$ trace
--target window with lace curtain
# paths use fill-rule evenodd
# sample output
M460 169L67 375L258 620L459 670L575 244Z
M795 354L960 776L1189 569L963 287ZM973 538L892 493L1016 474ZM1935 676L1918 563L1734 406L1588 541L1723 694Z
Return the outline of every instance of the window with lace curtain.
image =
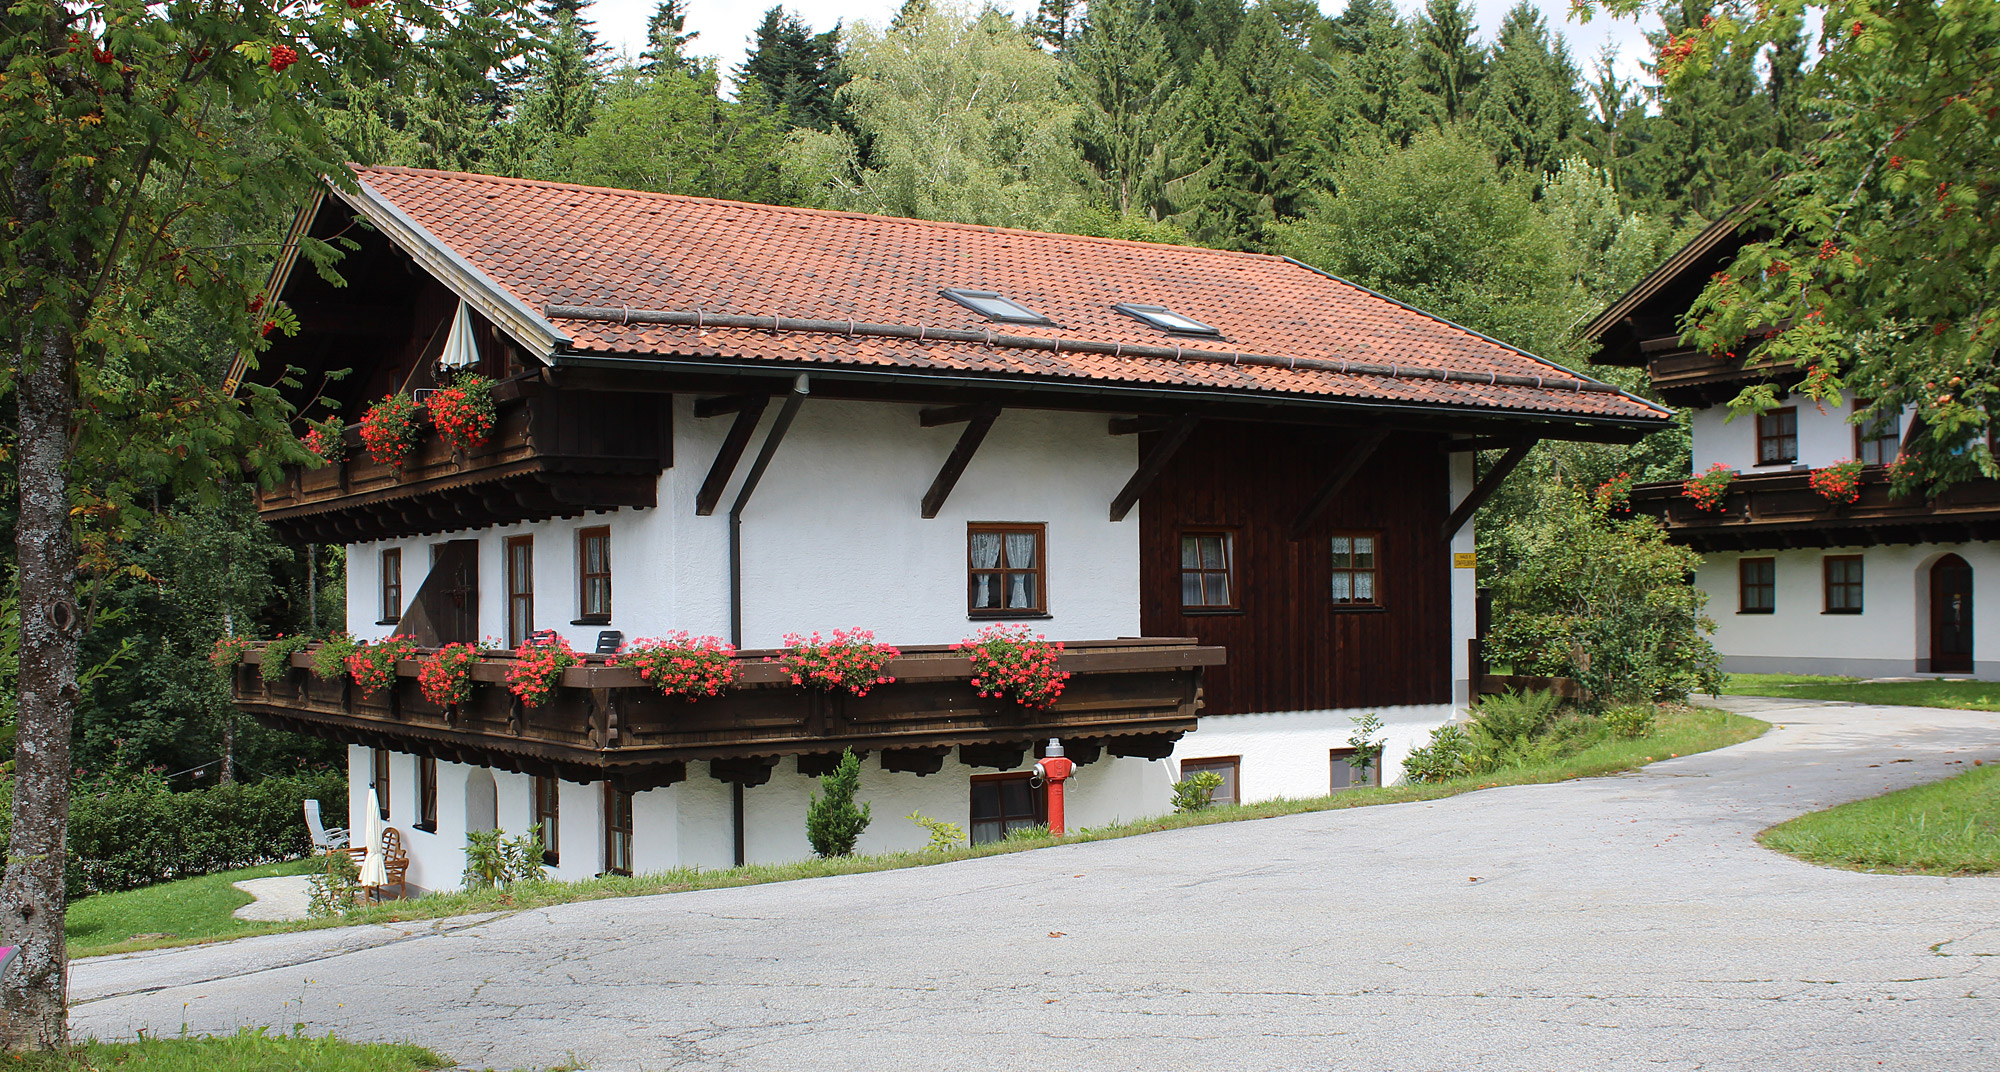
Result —
M975 617L1015 617L1046 614L1048 606L1045 587L1045 523L975 523L968 525L968 612Z

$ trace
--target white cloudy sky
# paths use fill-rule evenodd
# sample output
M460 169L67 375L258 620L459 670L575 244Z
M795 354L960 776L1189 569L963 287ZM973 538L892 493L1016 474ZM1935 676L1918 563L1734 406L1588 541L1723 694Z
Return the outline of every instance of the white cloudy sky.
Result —
M700 32L690 51L719 57L725 73L742 61L748 41L764 12L778 0L689 0L686 30ZM1604 41L1618 44L1626 77L1637 76L1636 60L1646 47L1637 22L1600 15L1587 25L1570 21L1571 0L1534 0L1552 26L1564 35L1579 66L1588 71ZM646 21L657 0L596 0L590 10L602 38L614 49L625 49L635 56L643 47ZM799 14L817 29L829 28L837 21L886 22L900 6L901 0L783 0L787 10ZM1483 38L1490 41L1512 0L1476 0ZM1037 0L997 0L998 6L1018 11L1035 9ZM1335 15L1345 8L1345 0L1319 0L1321 8ZM1407 12L1421 8L1421 1L1397 0Z

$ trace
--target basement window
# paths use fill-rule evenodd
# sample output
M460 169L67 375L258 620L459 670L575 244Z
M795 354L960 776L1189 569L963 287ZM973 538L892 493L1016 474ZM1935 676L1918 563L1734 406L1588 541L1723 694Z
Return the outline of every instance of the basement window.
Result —
M1163 306L1126 303L1114 304L1115 309L1168 333L1220 337L1219 329L1175 312Z
M997 322L1054 325L1052 320L996 292L989 291L947 288L940 291L944 296L981 314L989 319Z

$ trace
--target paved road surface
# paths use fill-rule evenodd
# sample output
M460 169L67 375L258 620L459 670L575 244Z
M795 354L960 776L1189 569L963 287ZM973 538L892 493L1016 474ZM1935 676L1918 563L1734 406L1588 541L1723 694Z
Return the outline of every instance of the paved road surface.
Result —
M587 904L401 928L352 928L81 962L74 968L76 1029L101 1036L298 1024L355 1038L422 1041L472 1066L661 1069L1478 1070L1549 1069L1937 1070L2000 1068L2000 880L1876 876L1818 868L1760 849L1753 834L1796 814L2000 760L2000 714L1747 700L1732 704L1782 725L1757 741L1611 778L1485 791L1446 800L1222 825L881 874Z

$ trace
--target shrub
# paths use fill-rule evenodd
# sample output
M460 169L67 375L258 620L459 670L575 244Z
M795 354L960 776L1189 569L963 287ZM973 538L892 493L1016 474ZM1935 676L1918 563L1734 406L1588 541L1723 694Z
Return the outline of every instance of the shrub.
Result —
M1366 784L1371 770L1378 766L1386 744L1375 735L1382 729L1382 723L1376 712L1349 719L1354 729L1348 741L1353 753L1348 762L1354 773L1354 781L1358 784Z
M348 797L347 777L341 772L318 772L174 793L158 775L121 772L78 781L73 785L68 833L67 894L71 901L94 893L115 891L304 856L310 851L310 838L303 817L302 801L314 798L344 814ZM6 846L13 779L0 779L0 853Z
M1573 677L1601 702L1683 700L1694 690L1714 692L1721 688L1721 659L1707 638L1715 626L1704 614L1705 596L1690 580L1701 558L1688 549L1667 543L1658 523L1648 516L1614 520L1583 494L1567 491L1552 495L1529 516L1496 531L1491 546L1494 625L1486 641L1487 657L1523 673Z
M695 636L685 631L677 631L660 638L640 638L610 660L610 665L636 668L642 679L658 688L666 697L678 696L690 701L720 695L734 684L736 677L734 663L735 649L720 638L713 636Z
M468 832L466 853L467 865L462 876L466 888L475 889L507 886L517 881L535 881L544 877L543 851L538 831L508 839L498 830Z
M1447 724L1433 730L1428 743L1413 750L1402 761L1406 780L1412 782L1432 782L1443 781L1466 773L1469 738L1457 724Z
M315 871L308 882L308 913L311 918L326 918L343 914L355 907L359 876L358 865L351 853L337 850L324 855L321 868Z
M877 643L873 631L857 628L850 630L834 630L831 641L824 641L816 631L809 636L788 633L784 638L785 647L775 659L788 671L793 685L829 691L844 688L857 697L864 697L875 685L893 683L894 679L883 673L888 663L902 654L894 646Z
M1522 736L1538 736L1556 716L1561 702L1554 692L1547 690L1533 690L1517 693L1510 690L1505 694L1482 697L1473 710L1473 722L1479 732L1494 739L1509 741Z
M816 855L824 858L851 855L858 838L871 821L871 806L865 803L857 805L855 800L860 778L860 761L852 750L844 750L839 764L834 771L821 777L820 786L824 796L814 795L810 801L806 816L808 838Z
M1173 785L1172 805L1176 813L1186 813L1204 809L1212 805L1212 793L1223 785L1224 780L1220 774L1213 771L1200 771L1181 780Z
M930 839L925 851L940 852L947 852L966 839L962 827L958 824L927 817L918 812L913 811L906 819L924 828L928 832Z
M292 656L305 650L311 644L311 638L304 633L288 635L281 634L264 647L258 675L267 683L275 683L287 678L293 668L290 662Z
M347 660L359 647L353 637L344 632L335 632L329 636L314 650L312 658L312 671L320 679L329 681L336 680L347 673Z
M981 697L1006 697L1029 709L1050 708L1061 695L1070 675L1058 668L1064 647L1060 642L1050 642L1042 635L1030 636L1027 626L990 625L980 630L976 637L952 645L952 650L968 652L972 663L971 684Z
M1655 728L1656 708L1651 705L1628 704L1615 706L1606 710L1602 716L1604 724L1618 737L1631 739L1643 738L1652 734Z

